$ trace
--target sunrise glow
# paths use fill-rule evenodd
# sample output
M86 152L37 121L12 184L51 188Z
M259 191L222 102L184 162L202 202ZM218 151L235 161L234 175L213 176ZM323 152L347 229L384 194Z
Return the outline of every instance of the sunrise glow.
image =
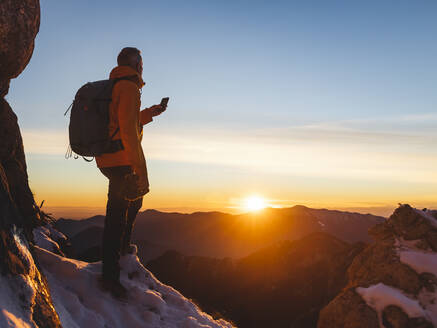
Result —
M66 110L82 83L105 79L117 63L116 57L123 46L133 46L143 51L144 79L148 82L141 92L141 109L157 104L165 97L170 97L169 109L144 126L142 143L150 182L150 191L145 197L142 210L151 209L173 212L215 211L237 213L257 211L265 207L290 207L298 204L310 207L335 209L389 216L400 201L419 207L437 208L437 153L435 149L437 116L435 87L437 72L433 39L437 3L397 5L386 3L377 10L367 2L317 7L317 18L313 22L314 9L311 2L281 2L280 6L262 2L251 3L250 13L244 4L224 1L199 4L136 1L131 22L143 22L140 28L118 25L111 37L102 39L100 33L80 33L104 25L109 17L119 17L119 2L98 9L101 16L83 8L93 3L79 0L69 3L67 11L58 2L42 1L44 20L33 55L24 74L13 80L8 95L8 101L20 120L30 186L38 204L45 200L44 209L55 217L89 217L106 212L108 181L92 162L64 158L68 143L69 116L59 117L59 108ZM70 49L79 49L84 44L100 44L79 55ZM419 18L418 24L409 24L405 34L398 32L406 27L404 22ZM81 16L80 27L69 20L73 16ZM413 42L415 51L402 51L409 42ZM156 28L161 16L165 17L165 28ZM422 12L417 17L410 14L411 7ZM159 48L161 52L150 52L150 43ZM266 15L276 18L272 24ZM182 18L191 24L179 24ZM59 45L59 37L68 41ZM59 84L59 75L67 77ZM399 10L399 15L392 15L392 10ZM153 31L145 37L144 30ZM43 75L45 83L38 83ZM243 25L239 16L246 18Z
M245 199L245 209L249 211L257 211L265 208L267 205L264 199L258 196L251 196Z

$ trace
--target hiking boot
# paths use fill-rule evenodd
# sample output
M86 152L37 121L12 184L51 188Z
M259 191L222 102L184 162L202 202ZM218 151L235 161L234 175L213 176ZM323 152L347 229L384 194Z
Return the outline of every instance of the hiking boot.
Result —
M100 278L100 284L102 289L108 292L115 298L119 300L124 302L127 301L128 297L128 292L126 288L118 281L113 280L109 280L102 278Z
M129 245L122 248L121 253L122 256L129 254L132 255L137 255L138 250L137 245L133 244L129 244Z

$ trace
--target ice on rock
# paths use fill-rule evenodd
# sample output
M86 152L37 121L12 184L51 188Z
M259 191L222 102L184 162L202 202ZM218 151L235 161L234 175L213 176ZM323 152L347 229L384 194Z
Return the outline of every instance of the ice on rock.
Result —
M422 273L426 272L434 274L437 278L437 254L429 252L429 253L413 250L408 250L399 252L400 256L400 261L408 265L418 273Z
M206 328L211 327L208 325L204 325L199 323L196 319L196 318L189 316L191 317L186 318L182 326L184 328Z
M437 277L437 253L430 251L423 251L414 246L411 241L405 241L401 239L398 242L398 252L400 261L413 269L419 274L426 273L430 273ZM417 297L422 307L426 312L431 322L437 327L437 291L430 291L422 289Z
M20 328L35 327L32 321L30 311L24 309L30 309L23 304L21 305L17 303L17 293L23 294L23 302L32 302L32 295L25 295L27 290L27 294L31 286L27 285L27 281L21 276L15 277L0 276L0 327L4 328L9 327Z
M13 231L14 241L19 253L19 256L26 268L29 269L27 274L19 274L14 276L0 275L0 327L3 328L9 327L20 328L36 327L32 319L31 308L35 302L36 291L32 280L35 276L37 271L33 258L28 248L28 245L20 235L19 231Z
M374 308L377 311L380 323L380 327L384 327L382 324L382 312L384 308L390 305L394 305L400 307L410 318L421 317L430 318L426 312L421 306L418 300L413 299L407 296L397 289L383 284L382 282L367 288L359 287L355 289L362 297L370 307Z
M434 214L436 214L436 211L424 210L414 209L414 211L420 215L428 220L433 226L437 227L437 220L435 216L434 218Z
M55 253L60 254L61 252L58 243L56 242L62 239L66 239L65 235L48 225L43 226L33 229L33 235L35 244L40 247Z
M3 310L0 310L0 327L4 327L25 328L29 328L34 327L34 326L27 322L26 322L12 313L5 309L1 309Z

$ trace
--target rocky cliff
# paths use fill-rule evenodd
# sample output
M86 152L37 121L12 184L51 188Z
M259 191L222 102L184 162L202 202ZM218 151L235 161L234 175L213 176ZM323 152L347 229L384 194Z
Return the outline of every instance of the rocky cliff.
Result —
M414 209L408 205L401 205L386 222L375 226L369 231L376 241L368 247L355 258L348 270L348 283L345 289L321 311L318 328L348 327L360 328L387 327L405 328L416 327L431 328L437 326L437 224L436 213L432 211Z
M46 280L39 269L38 263L34 260L32 247L28 245L32 242L31 230L43 221L28 184L26 164L21 135L16 116L8 103L4 98L8 92L11 79L16 77L23 71L30 59L34 48L34 40L39 28L40 14L39 0L1 0L0 5L0 183L0 266L1 274L0 293L2 297L0 316L0 326L26 324L30 326L49 327L61 327L58 316L53 306Z

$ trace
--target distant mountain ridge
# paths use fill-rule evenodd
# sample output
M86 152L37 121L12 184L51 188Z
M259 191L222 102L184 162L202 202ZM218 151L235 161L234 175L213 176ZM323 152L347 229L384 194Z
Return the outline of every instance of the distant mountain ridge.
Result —
M382 217L373 215L322 209L313 209L300 205L289 208L278 209L268 208L258 212L235 215L218 212L196 212L191 214L171 213L162 212L155 210L147 210L138 214L133 234L133 241L139 245L139 256L144 263L163 254L166 250L174 250L188 256L202 256L216 258L240 258L281 241L288 240L296 240L314 232L326 232L346 242L371 242L367 231L371 227L386 220ZM96 236L102 236L97 231L96 226L103 230L104 222L104 216L95 216L84 220L59 219L56 223L56 227L66 235L83 250L84 246L93 247L99 247L100 242L99 238L76 238L80 232L85 236L84 230L92 228Z
M56 221L56 227L60 228L66 236L70 238L82 231L88 228L97 226L104 227L104 221L105 217L101 215L97 215L86 219L79 220L73 219L67 219L61 218Z

